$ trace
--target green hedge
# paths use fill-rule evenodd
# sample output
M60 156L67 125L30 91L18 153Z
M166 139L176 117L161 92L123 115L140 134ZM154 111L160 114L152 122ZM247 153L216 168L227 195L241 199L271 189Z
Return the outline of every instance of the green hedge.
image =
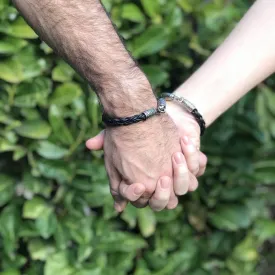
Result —
M275 85L274 79L269 80L240 102L210 128L203 140L203 149L209 157L208 169L200 184L199 191L182 198L177 210L154 213L148 208L138 210L130 206L120 217L114 212L101 152L90 153L85 148L85 140L101 129L100 114L95 95L84 81L66 64L54 55L49 47L40 41L7 0L0 0L0 214L0 275L7 275L114 275L132 274L137 275L203 275L258 274L259 263L275 257L275 253L270 245L267 256L262 245L275 235L275 223L271 218L269 206L274 204L275 154L274 148L275 126L271 122L275 115L275 94L271 91ZM120 0L104 0L105 5L132 53L139 61L156 91L173 89L187 78L221 42L250 5L252 1L157 0L124 1Z

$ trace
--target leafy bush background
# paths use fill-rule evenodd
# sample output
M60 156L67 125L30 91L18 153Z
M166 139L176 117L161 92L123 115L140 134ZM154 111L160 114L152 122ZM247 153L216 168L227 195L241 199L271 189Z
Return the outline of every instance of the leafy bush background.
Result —
M7 0L0 0L0 216L0 275L24 275L99 275L103 274L166 275L176 274L203 275L257 274L274 259L275 253L272 244L275 232L275 224L270 206L274 205L275 152L274 147L275 127L273 121L275 114L274 78L267 81L240 102L210 128L203 140L203 150L208 154L209 162L206 174L200 181L200 187L197 192L182 198L180 205L176 210L153 213L149 208L138 210L130 206L120 217L113 210L101 152L91 153L85 150L84 140L97 133L101 127L99 110L95 96L87 84L67 65L53 54L50 48L39 40ZM135 1L105 0L105 5L132 53L139 61L156 91L172 90L189 76L221 42L248 8L252 1L152 0Z

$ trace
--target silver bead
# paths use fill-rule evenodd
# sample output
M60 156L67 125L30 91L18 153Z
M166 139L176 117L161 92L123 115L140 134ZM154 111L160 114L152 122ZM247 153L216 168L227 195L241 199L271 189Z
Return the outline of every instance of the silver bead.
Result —
M150 109L145 111L142 113L146 116L146 120L147 119L152 116L156 114L157 112L158 111L154 108L152 108Z
M164 98L159 98L158 100L158 104L157 108L158 112L162 113L165 112L166 108L166 102Z

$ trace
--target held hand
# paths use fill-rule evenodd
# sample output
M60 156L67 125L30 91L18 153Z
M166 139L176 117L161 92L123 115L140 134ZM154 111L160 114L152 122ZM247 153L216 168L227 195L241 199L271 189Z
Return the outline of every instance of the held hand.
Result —
M173 104L169 104L167 111L168 111L171 117L177 125L181 137L181 144L182 150L187 158L187 161L182 153L178 152L174 154L172 160L174 175L174 189L177 195L182 195L188 191L193 191L197 188L198 184L196 177L188 170L189 166L198 176L204 173L207 160L205 155L200 152L198 155L196 147L199 147L200 135L200 131L196 121L188 114L182 111L182 109L177 106L173 107ZM172 188L172 182L169 178L165 177L165 181L170 183L165 184L164 182L161 186L162 178L160 178L157 184L155 192L150 201L151 208L155 210L159 210L167 205L168 210L177 207L178 200ZM124 197L128 198L131 201L137 200L142 194L142 188L140 183L135 183L124 189ZM105 131L102 131L99 135L87 141L87 147L92 150L99 150L103 148L104 136ZM121 196L119 192L115 193L114 190L112 194L116 196L116 209L122 211L126 205L126 200ZM140 191L140 195L134 192L136 186ZM113 189L113 184L111 181L111 188Z
M157 183L160 177L165 176L158 184L167 191L167 196L159 199L160 203L154 205L153 207L158 210L163 209L168 203L170 197L173 190L169 178L173 177L171 156L176 152L180 151L179 136L175 125L172 121L166 114L161 114L153 117L144 122L124 127L115 127L106 129L104 142L105 162L106 169L109 177L111 188L111 192L115 200L117 209L125 207L126 203L123 199L129 200L137 207L143 207L147 205L150 198L155 191ZM133 187L136 192L136 197L128 194L133 191ZM144 184L145 190L143 190L141 184Z
M174 177L174 188L176 195L183 195L188 191L192 191L196 190L198 186L198 182L196 178L204 174L207 162L207 158L200 150L200 128L198 124L192 115L183 110L182 107L173 102L167 102L167 107L166 111L172 119L176 125L181 139L181 148L185 158L179 157L182 159L182 163L180 166L174 159L173 163ZM178 182L179 175L185 174L184 181Z
M200 128L197 122L191 114L185 111L181 107L176 104L172 102L168 102L166 111L173 121L177 127L181 140L182 150L187 161L189 170L197 177L198 177L204 174L207 162L207 157L200 150Z
M178 203L178 200L173 190L172 186L173 184L171 178L166 176L167 177L162 177L158 180L155 192L149 202L152 209L157 211L162 209L166 206L168 209L172 209L176 207ZM131 185L127 185L127 189L123 183L120 188L115 187L115 181L110 181L110 186L112 195L115 199L115 209L120 212L124 210L128 201L134 201L138 200L145 191L145 186L138 183L134 183ZM91 150L99 150L103 149L104 142L106 130L103 130L96 136L88 140L86 143L87 148ZM180 163L175 165L175 161L173 161L173 166L175 170L179 170L182 166L186 167L186 163L184 157L182 153L175 153L176 156L180 155ZM123 195L119 192L115 191L118 189L122 190ZM178 176L178 182L181 182L180 177L180 173ZM117 184L119 184L120 177L117 181ZM125 189L123 191L122 189L123 184ZM140 190L139 194L136 189ZM127 200L124 198L128 198Z

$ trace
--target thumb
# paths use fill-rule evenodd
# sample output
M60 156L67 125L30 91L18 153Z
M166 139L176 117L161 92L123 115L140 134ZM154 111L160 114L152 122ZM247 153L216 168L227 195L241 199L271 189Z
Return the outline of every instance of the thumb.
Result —
M99 150L103 149L104 139L105 130L104 130L99 133L99 134L92 138L86 141L86 147L91 150Z

